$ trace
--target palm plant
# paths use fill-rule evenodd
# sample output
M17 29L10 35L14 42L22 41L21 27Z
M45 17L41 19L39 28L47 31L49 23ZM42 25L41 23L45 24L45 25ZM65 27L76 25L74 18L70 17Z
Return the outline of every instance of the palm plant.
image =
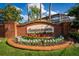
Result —
M31 11L29 14L30 14L31 20L38 19L39 19L40 11L40 9L35 6L34 7L30 7Z

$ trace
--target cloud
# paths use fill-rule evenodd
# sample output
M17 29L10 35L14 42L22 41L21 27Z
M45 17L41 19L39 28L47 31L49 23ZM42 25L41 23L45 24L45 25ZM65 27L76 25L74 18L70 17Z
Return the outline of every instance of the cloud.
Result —
M44 5L42 3L41 6L41 11L42 17L48 16L49 15L49 11L46 10ZM28 4L29 9L31 7L35 7L35 6L40 9L40 4L38 3L32 3ZM52 11L51 9L51 15L56 14L59 12Z
M24 11L22 9L16 6L14 7L18 10Z
M31 7L35 7L35 6L40 9L40 4L38 3L30 3L29 5L28 3L29 10ZM42 12L40 13L45 13L46 11L43 4L41 4L41 10Z
M74 21L76 18L73 16L69 16L70 20L70 21Z
M54 11L51 11L51 15L56 14L58 13Z
M57 14L57 12L53 11L50 12L51 14L52 15ZM49 12L50 11L47 11L47 15L49 15Z
M25 15L21 14L22 18L23 17L22 21L19 22L21 23L29 21L28 20L28 15ZM16 6L14 7L18 10L24 11L22 9Z
M49 15L49 11L46 11L46 13L42 14L42 17L45 17ZM51 11L51 15L57 14L57 12L53 11Z
M36 7L40 9L40 4L38 3L32 3L28 4L29 9L30 8L33 7L37 6Z
M28 20L28 15L20 15L23 17L22 22L27 22Z

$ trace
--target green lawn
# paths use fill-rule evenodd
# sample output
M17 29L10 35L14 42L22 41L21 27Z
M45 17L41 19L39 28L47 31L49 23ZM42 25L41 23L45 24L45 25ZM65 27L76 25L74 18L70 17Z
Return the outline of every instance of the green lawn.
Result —
M78 56L79 54L79 44L75 44L69 48L64 49L60 50L50 51L37 51L25 50L14 48L10 46L7 44L6 43L6 39L3 39L1 43L0 41L0 56L74 56L74 55Z

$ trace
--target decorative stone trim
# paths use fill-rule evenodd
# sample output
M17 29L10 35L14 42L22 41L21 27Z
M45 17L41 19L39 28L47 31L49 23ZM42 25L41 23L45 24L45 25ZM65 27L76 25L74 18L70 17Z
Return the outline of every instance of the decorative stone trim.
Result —
M7 40L7 43L12 46L17 48L24 49L34 50L45 51L55 50L67 48L68 47L72 44L74 43L70 41L68 41L62 44L51 46L32 46L22 45L14 42L13 39L12 40L11 38Z
M48 25L51 25L51 26L54 25L54 24L46 20L44 20L42 21L42 20L32 21L33 22L25 23L25 24L19 24L16 26L21 27L22 26L23 27L23 26L29 26L35 24L36 25L36 24L48 24ZM56 24L55 25L56 25Z

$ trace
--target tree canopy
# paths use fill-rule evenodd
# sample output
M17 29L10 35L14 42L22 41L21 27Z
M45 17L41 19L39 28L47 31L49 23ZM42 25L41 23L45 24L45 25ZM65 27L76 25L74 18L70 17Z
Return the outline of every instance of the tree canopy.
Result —
M79 28L79 4L76 4L76 5L68 10L68 15L73 16L77 17L76 18L73 22L73 23L72 27L77 28Z
M7 5L7 6L2 9L1 8L0 11L1 9L1 13L3 9L3 13L1 14L1 18L2 17L4 21L17 21L22 20L21 12L22 11L16 8L16 7L11 5Z
M31 10L29 14L29 15L31 19L31 20L36 19L38 19L40 16L40 9L35 6L36 7L30 7L30 11Z

